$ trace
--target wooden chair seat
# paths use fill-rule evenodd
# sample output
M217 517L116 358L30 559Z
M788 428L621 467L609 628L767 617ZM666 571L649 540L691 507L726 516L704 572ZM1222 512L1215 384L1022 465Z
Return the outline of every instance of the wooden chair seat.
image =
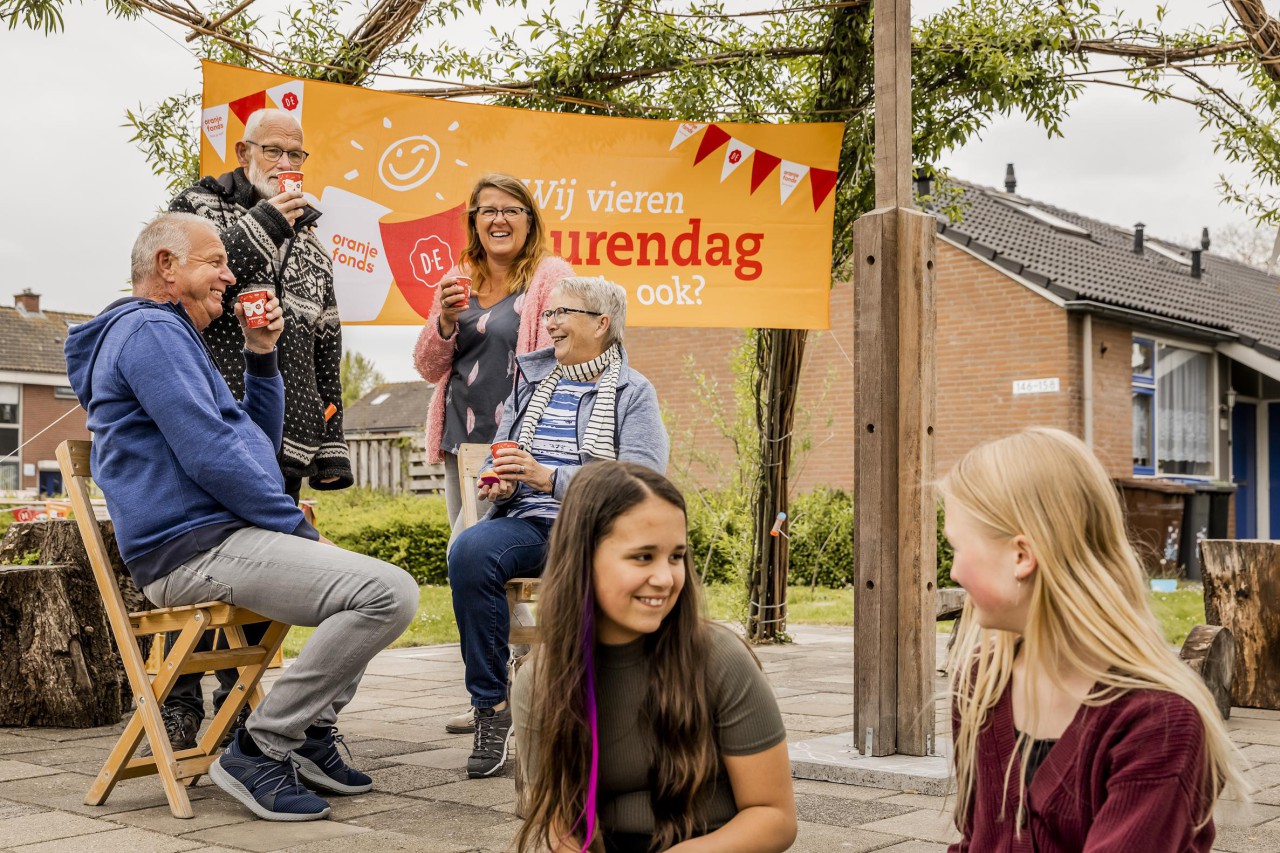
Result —
M85 797L86 805L102 805L120 780L155 774L160 776L172 814L177 818L192 818L194 814L183 782L194 783L219 756L219 745L247 701L254 708L264 695L260 683L264 671L280 648L290 626L271 620L260 645L248 645L243 632L243 625L270 621L255 612L218 601L129 613L108 561L106 548L90 503L87 485L90 475L90 441L64 441L57 449L57 457L117 647L134 696L135 710ZM229 668L239 669L237 684L194 748L173 752L159 709L181 674ZM152 678L148 675L136 636L178 630L178 638ZM203 632L221 628L230 648L207 652L193 651ZM145 733L154 755L133 758Z

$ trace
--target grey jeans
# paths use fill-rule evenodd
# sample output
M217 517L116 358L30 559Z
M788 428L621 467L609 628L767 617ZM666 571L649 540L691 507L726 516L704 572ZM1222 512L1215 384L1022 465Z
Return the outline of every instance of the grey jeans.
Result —
M285 669L247 722L247 728L262 751L279 761L305 741L305 728L316 723L331 725L354 695L368 661L403 632L415 616L419 599L417 584L408 573L389 563L300 537L247 527L234 533L219 546L199 554L144 589L145 596L162 608L217 600L245 607L276 621L317 628L293 664Z

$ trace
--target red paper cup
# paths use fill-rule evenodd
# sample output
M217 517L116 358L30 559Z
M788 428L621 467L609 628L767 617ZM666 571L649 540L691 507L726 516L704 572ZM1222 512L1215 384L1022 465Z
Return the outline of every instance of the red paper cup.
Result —
M268 290L254 290L242 293L238 297L243 308L247 327L252 328L268 326L267 309L266 305L270 297Z
M502 441L491 444L491 455L497 464L499 451L506 449L518 449L519 445L518 442L512 441Z
M462 303L456 307L463 309L469 308L469 302L471 293L472 277L464 275L455 276L455 284L464 287L464 298Z
M303 173L299 171L282 171L277 173L278 188L280 193L291 192L301 192L303 185Z

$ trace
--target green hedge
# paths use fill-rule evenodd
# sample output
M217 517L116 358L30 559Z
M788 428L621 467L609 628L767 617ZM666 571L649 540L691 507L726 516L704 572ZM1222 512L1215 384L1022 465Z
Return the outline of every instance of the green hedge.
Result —
M409 571L420 584L447 584L446 546L450 534L443 497L388 496L368 489L350 489L337 492L312 492L303 496L316 501L320 531L342 547L399 565ZM820 488L793 499L790 509L790 584L838 588L853 584L853 498L843 490ZM689 511L689 545L695 570L708 583L738 583L745 577L750 556L751 516L747 496L726 491L703 490L686 494ZM943 515L939 507L937 519L937 586L954 586L949 574L953 554L943 535Z
M317 521L320 531L338 545L403 567L421 584L447 584L446 548L450 533L443 497L391 496L368 489L348 489L335 492L310 492L302 497L317 500Z
M836 588L852 585L854 569L852 496L841 490L822 487L796 497L790 505L790 584ZM750 507L741 495L710 491L687 495L689 508L689 542L695 568L706 582L738 582L745 578L750 558ZM952 552L943 535L943 513L939 506L937 517L937 586L956 586L950 578Z

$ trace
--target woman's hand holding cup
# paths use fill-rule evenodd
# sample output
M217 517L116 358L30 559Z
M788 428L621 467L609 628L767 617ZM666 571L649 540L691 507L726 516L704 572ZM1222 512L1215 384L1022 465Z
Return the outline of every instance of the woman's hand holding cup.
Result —
M471 278L467 276L455 275L446 277L440 281L439 297L441 305L440 322L442 336L446 338L452 336L460 314L469 307L469 303L471 288Z
M549 493L552 489L551 477L553 469L541 464L529 453L521 448L514 442L497 442L491 448L494 463L493 469L504 482L523 483L540 492Z

